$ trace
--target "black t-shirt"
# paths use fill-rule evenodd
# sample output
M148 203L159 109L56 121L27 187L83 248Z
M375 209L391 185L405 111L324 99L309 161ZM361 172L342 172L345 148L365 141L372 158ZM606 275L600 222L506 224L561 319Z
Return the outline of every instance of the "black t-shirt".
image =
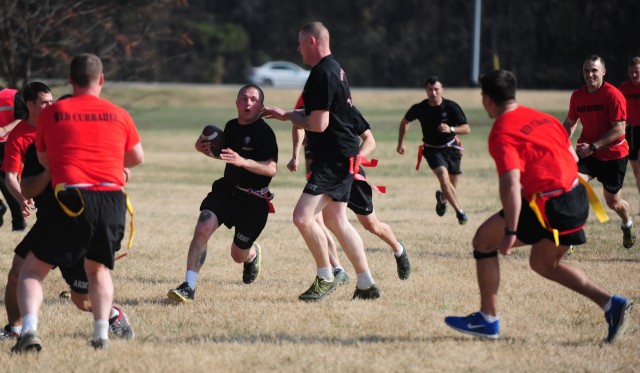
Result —
M275 134L271 128L264 120L260 119L253 123L245 125L240 125L237 119L233 119L226 124L224 130L226 147L230 148L244 158L256 161L265 161L271 159L278 160L278 148ZM227 164L224 173L224 178L230 185L237 186L244 188L261 189L268 186L272 178L267 176L255 174L243 168Z
M443 98L442 104L438 106L430 106L427 99L412 106L405 115L405 119L410 122L418 118L422 128L423 137L422 141L427 144L434 145L444 145L451 141L455 136L455 134L449 133L440 133L437 129L441 122L451 126L455 126L467 123L466 116L458 104L453 101Z
M304 87L303 96L305 111L307 115L316 110L329 110L329 124L326 130L322 132L315 132L307 131L307 136L310 148L315 160L320 161L331 161L340 160L357 155L360 141L353 124L352 104L350 92L346 75L333 55L328 55L312 68L310 75Z
M361 112L354 106L352 106L353 114L353 120L355 129L358 136L362 135L363 133L371 128L369 124L363 116Z
M34 142L27 149L25 154L23 171L22 172L22 178L39 175L45 170L38 160L37 153ZM40 218L43 213L53 204L57 203L51 183L48 183L45 189L37 196L33 198L37 209L36 213L36 217Z

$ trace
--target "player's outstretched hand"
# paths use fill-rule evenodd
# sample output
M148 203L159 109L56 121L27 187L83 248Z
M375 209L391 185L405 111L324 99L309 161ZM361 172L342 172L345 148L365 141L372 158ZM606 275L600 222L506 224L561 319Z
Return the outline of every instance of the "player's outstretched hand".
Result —
M269 119L277 119L283 121L288 121L290 118L291 113L282 109L278 107L265 107L261 113L262 117Z
M222 160L229 164L231 164L238 167L242 167L245 165L246 159L242 157L237 153L231 149L229 148L224 148L221 152L220 157Z

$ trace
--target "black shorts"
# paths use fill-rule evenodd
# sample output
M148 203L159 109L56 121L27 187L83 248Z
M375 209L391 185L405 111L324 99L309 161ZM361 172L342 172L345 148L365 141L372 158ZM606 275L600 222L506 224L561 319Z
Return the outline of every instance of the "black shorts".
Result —
M589 210L589 202L587 196L586 190L583 185L579 184L568 192L556 197L549 198L545 205L545 210L550 226L560 231L559 242L562 246L579 245L586 242L586 235L583 229L567 234L562 234L563 231L571 230L583 226L587 221ZM547 239L555 243L553 233L549 230L544 228L540 223L537 216L529 206L529 202L522 198L522 205L517 230L517 238L525 244L533 245L543 239ZM500 210L500 216L504 217L504 210Z
M87 294L89 289L89 285L87 276L84 267L84 260L80 260L70 267L64 268L60 268L61 273L66 282L74 292L81 294Z
M635 126L631 126L627 124L625 131L626 131L626 140L628 144L629 148L629 160L637 161L640 149L640 125Z
M354 180L351 188L349 200L346 206L356 214L365 216L370 215L373 211L372 188L367 182L359 180Z
M461 162L462 154L460 150L452 147L440 148L429 147L425 146L423 150L423 155L427 161L430 168L434 170L439 167L443 166L447 169L449 174L453 175L457 175L461 174Z
M311 165L311 175L307 183L304 188L303 192L312 195L327 195L335 201L342 202L347 202L349 199L351 188L354 178L350 171L351 167L349 159L345 159L341 161L326 162L322 161L313 161Z
M56 210L36 220L44 226L46 241L31 249L37 258L47 263L64 268L68 268L85 258L95 261L113 269L115 261L115 253L119 250L124 233L126 216L126 206L125 197L122 191L98 191L82 190L81 194L84 201L84 211L79 216L74 218L67 216L58 204L51 207ZM67 199L79 198L74 189L64 192L63 198Z
M606 191L610 193L615 194L622 188L626 172L628 160L628 156L616 160L604 161L598 160L592 157L581 158L578 163L578 169L579 173L594 177L601 183Z
M230 185L223 179L218 179L212 185L212 190L203 200L200 206L200 211L207 210L213 212L216 216L220 225L224 224L229 229L235 226L235 232L233 241L235 245L242 249L250 249L253 244L259 236L266 225L269 212L269 205L267 200L250 194L235 187Z

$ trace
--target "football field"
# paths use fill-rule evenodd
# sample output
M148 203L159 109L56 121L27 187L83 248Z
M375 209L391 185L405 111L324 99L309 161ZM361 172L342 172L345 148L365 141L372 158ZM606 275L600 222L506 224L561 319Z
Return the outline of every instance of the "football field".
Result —
M302 303L296 298L314 281L315 264L292 220L292 211L305 183L304 172L290 173L286 167L292 152L290 124L269 119L279 142L278 173L271 183L275 209L258 241L263 248L262 268L258 278L251 286L242 283L242 267L230 258L232 231L221 226L210 239L207 258L200 275L193 305L175 305L166 298L167 291L184 282L186 257L201 202L215 179L222 177L224 163L196 152L193 145L206 123L221 126L236 116L235 97L239 86L201 86L108 84L102 95L129 109L139 128L145 152L145 163L135 169L127 190L135 211L135 241L130 253L115 264L115 300L129 316L137 337L130 341L112 339L106 352L91 349L92 315L78 311L72 303L57 296L68 287L56 269L44 282L45 299L40 314L39 333L44 345L41 353L11 356L12 341L0 342L0 370L12 372L376 372L508 371L515 372L568 371L640 371L640 305L632 311L626 334L613 345L602 343L608 329L601 310L589 300L532 272L528 264L529 247L517 248L510 257L501 257L500 311L502 336L494 342L461 334L444 325L444 316L470 314L480 308L471 240L479 224L500 209L497 173L485 145L491 122L481 106L480 89L446 89L443 96L458 102L467 115L472 134L460 137L465 148L457 195L470 221L461 227L451 208L443 218L436 215L434 194L439 184L425 162L414 170L421 136L419 122L413 122L406 141L408 155L395 153L399 123L409 106L427 97L420 89L352 89L354 102L371 124L378 145L372 156L381 162L366 173L372 183L388 187L385 195L373 195L377 217L389 224L407 249L414 270L406 282L398 279L392 250L381 240L362 229L351 210L348 214L364 241L373 277L383 294L377 301L352 301L356 275L343 252L338 253L352 281L318 303ZM610 222L601 225L591 213L587 227L588 242L566 260L579 267L604 288L640 303L640 243L630 250L623 249L619 218L609 209ZM521 91L517 101L565 119L571 91ZM0 280L4 286L15 246L25 234L11 232L8 213L0 233ZM292 89L265 89L266 104L292 108L300 92ZM636 215L640 208L640 198L629 166L622 194ZM600 183L591 183L603 202ZM54 92L54 98L68 91L61 87ZM2 311L1 326L7 321Z

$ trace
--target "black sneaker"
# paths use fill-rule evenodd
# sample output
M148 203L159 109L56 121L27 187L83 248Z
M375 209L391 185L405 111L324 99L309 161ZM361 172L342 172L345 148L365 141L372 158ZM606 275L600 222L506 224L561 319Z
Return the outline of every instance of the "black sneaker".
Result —
M403 252L399 258L394 255L395 261L396 259L398 277L402 280L405 280L409 278L411 271L411 267L406 247L400 242L399 243L403 248Z
M243 282L246 284L250 284L255 281L259 274L261 265L261 249L260 245L254 243L253 246L255 247L256 255L252 261L244 263L243 276Z
M102 339L95 340L91 340L91 345L94 349L98 350L102 350L107 349L109 344L109 340L108 339L100 338Z
M12 231L23 231L26 229L27 225L27 223L25 219L23 219L17 222L12 222Z
M345 270L341 269L337 269L335 270L334 271L334 280L339 286L342 285L348 284L350 281L350 279L348 275Z
M468 219L467 215L463 212L456 212L456 216L460 225L464 225L467 223Z
M6 325L3 329L0 330L0 341L2 341L10 339L19 337L19 335L18 334L11 331L11 329L10 325Z
M0 228L4 223L4 215L7 211L7 208L4 202L5 201L0 200Z
M381 294L381 292L379 288L374 284L372 286L367 289L363 290L358 288L354 291L353 298L354 299L372 300L380 298Z
M439 189L435 194L437 203L436 204L436 212L438 216L444 216L446 212L447 208L447 203L446 199L443 203L442 197L442 193Z
M623 232L623 246L628 249L630 249L635 244L636 238L636 232L633 225L629 227L622 226L621 229Z
M185 282L178 287L169 291L167 295L169 299L182 303L192 303L194 300L195 290L191 288L187 282Z
M334 291L337 286L337 281L328 281L323 278L316 276L314 282L307 291L306 291L299 296L299 300L307 302L319 301L329 294Z

